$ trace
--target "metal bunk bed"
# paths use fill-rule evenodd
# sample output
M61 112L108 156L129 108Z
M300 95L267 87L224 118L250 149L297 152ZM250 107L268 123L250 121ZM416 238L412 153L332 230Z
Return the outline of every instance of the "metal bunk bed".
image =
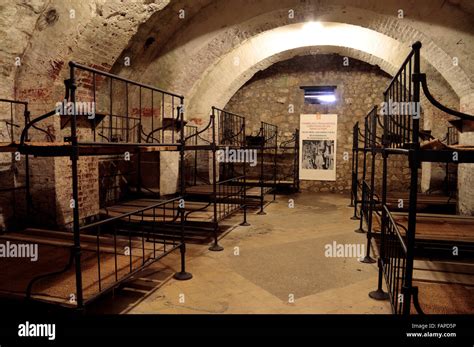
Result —
M14 230L0 235L1 241L10 244L37 244L39 252L37 264L8 257L0 272L2 296L39 301L82 310L89 304L105 293L112 290L138 273L151 264L176 251L180 250L180 270L173 276L179 280L188 280L193 276L185 270L185 257L186 247L184 239L185 212L182 206L183 197L179 196L161 201L155 201L126 213L101 219L81 213L86 192L81 191L84 178L80 178L79 164L83 157L114 156L129 154L137 157L137 170L140 171L140 157L142 153L161 151L176 151L182 161L184 157L184 127L179 125L184 124L183 97L154 87L70 61L70 77L65 81L66 89L65 101L69 105L67 110L59 113L57 109L31 120L25 106L25 124L18 141L12 137L11 142L0 147L2 152L18 152L26 156L26 202L31 200L30 172L28 162L30 157L70 157L70 182L72 190L70 205L72 212L72 227L70 232L30 227ZM64 140L57 141L51 136L45 141L34 141L29 137L33 129L39 130L43 121L49 121L59 116ZM173 221L181 226L175 238L166 237L159 233L160 224ZM80 108L85 102L91 104L94 111L93 118L81 112ZM146 94L150 103L149 114L144 115ZM181 171L180 190L184 190L184 176ZM136 189L140 191L140 176L138 176ZM173 130L178 123L178 131ZM134 101L135 108L130 109ZM70 131L64 130L69 125Z
M410 314L414 308L419 313L423 313L422 306L429 303L429 297L419 293L417 284L424 283L416 280L417 263L427 258L454 261L461 259L472 260L474 253L474 240L469 231L474 225L474 219L467 217L447 216L420 214L418 210L418 189L419 169L422 162L463 163L474 163L474 148L467 146L456 146L448 145L435 149L431 146L425 146L421 140L426 136L420 128L421 108L412 113L394 114L390 108L383 115L383 121L379 122L375 107L366 119L365 144L366 150L372 153L372 164L371 177L368 183L364 176L362 183L362 210L359 217L368 221L368 246L366 260L370 261L370 246L371 238L376 235L372 229L373 216L379 216L380 225L378 254L379 277L377 290L370 293L370 297L378 300L389 299L395 314ZM386 90L384 96L385 103L394 101L419 105L422 91L430 103L447 114L454 116L463 121L473 121L474 117L445 107L435 100L429 91L425 74L421 73L420 62L421 43L417 42ZM399 217L388 204L388 171L389 157L397 155L407 159L410 169L409 207L408 212ZM374 159L376 154L381 154L383 160L382 189L380 198L374 192ZM433 224L432 218L436 218L443 223ZM385 281L388 292L383 291L382 282ZM377 125L383 132L377 136ZM437 232L428 232L434 228L438 228ZM457 230L453 230L453 224L457 225ZM452 252L455 246L457 253ZM459 229L466 231L460 233Z
M266 215L264 209L267 204L264 197L268 194L273 194L273 201L275 201L278 182L277 171L278 139L278 126L268 123L262 121L258 134L255 136L246 136L246 148L250 150L256 150L259 157L258 164L254 167L252 171L248 173L247 186L252 187L256 194L259 209L258 215Z
M242 164L242 171L235 170L234 163L218 162L218 151L223 151L227 149L236 150L245 150L245 117L217 108L212 106L209 122L205 127L187 136L185 149L186 153L194 153L194 158L203 157L205 165L198 166L197 159L192 160L192 165L185 170L191 173L189 183L186 187L184 195L187 200L194 204L194 208L186 212L186 222L206 223L213 236L213 242L209 249L213 251L222 251L223 247L218 242L221 223L240 210L243 210L243 226L249 225L246 219L248 201L252 195L251 191L246 188L246 160Z
M361 198L363 192L363 188L361 176L366 178L367 172L367 156L373 152L375 156L382 145L382 139L377 133L383 133L383 125L379 115L375 114L374 124L367 119L373 111L372 109L365 119L363 129L357 121L353 128L352 162L351 179L351 198L349 207L353 207L354 213L351 219L356 220L360 220L363 200ZM418 192L417 207L418 212L448 214L455 214L457 202L456 195L456 166L448 162L445 167L444 193L434 193L430 190L426 192ZM409 198L408 194L393 190L388 192L387 199L387 203L392 210L403 211L407 212ZM448 132L445 138L440 141L448 146L457 145L457 130L453 127L448 127ZM365 220L356 231L361 233L365 232L364 227ZM374 193L377 197L381 194L381 190L379 186ZM375 139L365 137L375 135ZM400 200L404 202L402 206L399 206ZM362 166L360 160L360 154L362 154Z

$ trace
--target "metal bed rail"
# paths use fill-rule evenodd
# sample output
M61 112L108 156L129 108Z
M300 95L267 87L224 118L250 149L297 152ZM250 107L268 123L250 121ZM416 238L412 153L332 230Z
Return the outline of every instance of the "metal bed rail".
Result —
M288 173L282 170L279 173L277 169L277 182L285 181L288 177L292 183L291 186L291 191L298 192L299 190L299 129L295 129L295 130L290 139L281 142L278 147L279 151L279 154L293 153L293 159L291 163L291 171Z
M96 242L96 275L93 283L97 286L93 293L85 298L82 276L84 270L80 261L75 263L75 247L71 247L71 258L67 266L61 271L41 275L31 280L27 288L27 297L32 298L34 284L43 279L56 276L71 269L74 264L76 273L76 293L72 293L75 299L70 302L80 308L90 303L105 293L115 288L150 264L159 260L174 251L179 249L181 256L180 271L173 276L179 280L187 280L193 277L186 270L185 257L186 247L184 239L184 210L180 207L182 203L182 197L177 197L166 201L163 201L126 213L100 221L82 226L78 229L81 235L87 235L95 237ZM167 238L159 233L159 224L171 221L177 221L181 226L179 236L179 241L174 238ZM103 264L112 254L113 258L112 274L103 268ZM169 211L173 211L170 216ZM124 266L124 262L129 264Z
M388 86L384 93L384 107L381 109L384 117L384 147L399 148L419 142L419 124L421 113L419 93L420 89L418 84L414 82L414 74L420 73L420 53L421 43L416 43Z
M191 129L184 135L184 152L193 152L193 159L186 167L184 175L190 178L186 180L187 186L196 184L198 178L205 183L209 182L213 188L210 197L197 197L192 199L205 199L208 204L198 210L187 212L186 219L195 212L204 210L211 207L213 211L213 232L214 240L209 250L214 251L224 250L218 243L219 222L240 209L244 210L244 220L242 225L248 225L246 218L247 205L246 182L247 158L241 164L242 169L240 173L236 169L234 163L218 162L217 152L228 148L234 150L246 150L245 117L216 107L212 107L208 124L200 130L196 127ZM206 162L210 161L208 168L208 177L201 177L198 171L198 163L196 158L201 151L206 154Z
M412 285L413 262L409 261L409 252L405 238L401 233L400 228L405 229L405 234L410 232L402 226L395 222L387 206L383 204L382 209L381 245L379 261L379 288L377 292L381 292L381 286L382 276L385 281L388 292L388 297L394 314L410 315L412 302L418 314L424 314L419 304L418 297L418 288ZM371 294L372 298L376 292L372 292Z
M217 120L214 125L217 125L217 146L241 147L245 147L245 117L231 112L220 109L216 107L212 107L212 116Z

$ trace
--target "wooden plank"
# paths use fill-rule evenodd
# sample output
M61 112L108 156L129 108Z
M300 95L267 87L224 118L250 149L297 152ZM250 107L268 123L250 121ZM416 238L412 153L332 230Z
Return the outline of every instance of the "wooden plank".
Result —
M419 193L417 197L417 204L440 205L455 205L457 200L445 195L439 195L425 194ZM398 199L404 199L404 205L408 207L409 201L409 193L390 192L387 197L387 203L392 204L398 204Z
M439 215L417 214L416 231L416 239L427 239L445 241L453 241L474 242L474 218L462 216ZM406 227L408 226L408 215L405 213L392 213L394 221ZM373 224L374 230L380 231L380 217L374 213ZM405 235L403 228L399 228L402 235Z
M26 235L19 233L11 233L4 235L0 235L0 240L3 240L13 242L22 242L46 245L69 248L73 246L74 244L72 240L36 235ZM133 237L131 245L132 255L141 256L142 248L142 241ZM81 241L81 249L84 251L97 252L97 242L87 242ZM112 243L107 244L107 243L100 242L100 252L102 253L115 254L115 248ZM121 242L117 242L117 249L122 249L131 244L127 241L123 240ZM156 250L158 251L163 247L158 244L156 246ZM150 250L151 245L146 245L145 248Z
M454 273L428 270L424 270L414 269L413 274L413 279L417 281L427 281L439 283L454 284L460 284L465 285L474 286L474 274L470 275Z
M189 221L211 221L213 217L213 212L205 212L199 211L189 215L187 219ZM144 215L143 220L145 222L173 222L173 215L159 216L155 218L152 216L148 216ZM124 214L120 211L120 212L108 210L107 215L110 217L118 217ZM130 221L135 222L142 222L142 216L130 215ZM179 218L174 222L178 223L181 222ZM123 220L128 221L129 219L128 217Z
M438 271L456 273L461 273L474 275L474 263L459 262L439 261L415 260L414 267L418 270Z
M122 202L119 203L119 204L111 206L111 207L119 205L122 206L133 206L137 208L135 209L139 209L142 207L146 207L160 202L160 200L144 199L135 199L137 200L133 200ZM192 210L201 208L207 205L207 203L203 202L198 202L186 201L185 204L185 210ZM161 209L173 209L173 203L168 203L168 204L156 208L156 210Z
M32 237L42 237L54 239L63 239L72 241L74 236L72 232L68 232L48 230L42 229L32 228L28 228L23 231L19 234L25 235L29 235ZM82 244L86 242L91 243L96 243L97 239L97 235L90 235L81 233L80 238ZM102 245L103 244L114 244L114 241L112 235L102 235L98 237ZM129 239L130 238L118 235L116 237L117 245L121 246L125 245L129 243Z

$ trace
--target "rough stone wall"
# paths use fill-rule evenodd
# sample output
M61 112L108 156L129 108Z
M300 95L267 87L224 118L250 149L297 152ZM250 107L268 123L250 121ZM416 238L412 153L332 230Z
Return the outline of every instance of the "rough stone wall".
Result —
M167 7L169 0L124 2L117 0L78 1L72 0L44 1L38 0L18 0L0 5L0 35L2 42L0 49L0 97L29 100L33 118L53 109L56 102L61 101L64 96L63 79L68 77L68 61L72 60L109 71L140 25L152 16ZM30 161L32 190L36 213L33 219L49 224L68 224L71 210L69 206L71 184L70 179L70 162L68 158L35 158ZM85 217L98 211L93 201L98 193L98 183L94 186L95 193L91 195L92 183L88 182L87 173L81 174L80 182L84 192L83 208ZM49 130L60 142L67 131L60 131L59 119L41 122L40 127ZM92 159L86 166L92 175L98 169L89 165L97 165L97 161ZM32 130L31 135L36 140L44 140L44 134ZM0 160L8 162L9 158L4 155ZM6 214L3 219L10 218ZM15 64L19 58L19 65Z
M321 17L323 20L360 25L377 31L408 45L418 38L424 42L424 55L456 88L459 95L472 93L472 78L462 78L461 69L470 77L474 68L471 57L473 8L470 0L424 0L415 2L408 0L388 0L383 2L371 0L352 1L348 0L325 1L317 0L285 0L279 1L219 0L131 1L109 0L84 1L68 0L15 0L0 5L0 37L4 38L0 53L0 96L29 99L34 117L48 111L63 95L62 79L67 77L67 61L72 59L136 78L189 95L189 89L222 57L253 36L280 25L288 24L287 15L288 9L294 9L296 14L295 22ZM55 189L54 159L38 158L32 160L32 173L38 182L49 186L38 186L35 194L42 199L46 199L41 192L47 188ZM406 18L398 21L396 13L399 8L405 9ZM367 44L383 45L385 51L393 51L393 47L379 42L371 42ZM186 20L178 19L179 9L186 9ZM57 124L44 124L55 133L59 132ZM451 57L459 57L459 67L452 67ZM131 67L123 65L124 57L131 57ZM55 206L55 193L49 195L50 206ZM21 57L21 66L15 67L14 62L17 57ZM72 21L68 12L75 9L75 17ZM374 63L379 60L374 58L362 59ZM204 99L200 94L195 100ZM7 163L9 156L3 156ZM35 134L41 139L43 134ZM225 74L231 80L231 75Z
M278 125L280 142L292 136L294 129L299 128L299 114L334 113L338 115L338 131L336 181L301 181L301 188L313 191L349 192L351 179L351 166L352 134L354 124L357 120L362 124L365 116L373 106L382 102L382 92L391 78L378 68L357 60L350 60L349 66L343 66L343 57L338 55L309 55L295 58L278 63L259 73L235 94L226 107L230 111L238 113L246 116L248 132L257 133L260 126L260 120ZM304 103L304 94L300 87L313 85L337 85L337 102L332 105L310 105ZM406 186L406 182L398 174L391 178L393 190ZM345 151L349 154L349 160L343 160ZM288 112L292 104L294 113ZM398 163L390 165L403 165Z
M302 181L302 189L347 192L350 188L351 160L343 161L344 152L352 153L352 127L358 120L363 131L364 117L369 110L382 101L382 94L390 80L389 76L376 67L351 58L349 67L342 66L343 57L338 55L306 55L278 63L255 75L230 101L226 107L231 111L247 116L248 131L257 134L261 120L278 125L280 141L288 139L294 130L299 127L299 114L304 113L338 113L337 182ZM303 91L299 87L305 85L336 85L338 101L333 105L304 105ZM422 100L422 128L431 130L434 136L441 139L445 137L448 124L445 114L431 106L426 100ZM404 156L391 156L389 162L389 190L409 190L409 181L410 169ZM444 165L435 163L423 168L423 180L420 170L420 185L423 190L436 190L441 188L445 175ZM434 93L438 100L444 104L455 109L459 101L449 85L444 84L445 94ZM379 191L382 163L380 155L376 162L377 177L376 186ZM294 113L289 112L289 105L293 105ZM362 154L358 162L362 168ZM370 156L368 156L368 166L370 166ZM285 162L285 166L290 166L289 162Z

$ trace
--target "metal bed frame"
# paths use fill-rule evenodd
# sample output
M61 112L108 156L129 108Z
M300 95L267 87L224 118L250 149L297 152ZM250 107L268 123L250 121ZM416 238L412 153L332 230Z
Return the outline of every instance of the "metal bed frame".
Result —
M268 194L273 194L273 201L275 201L277 188L278 184L277 171L278 141L278 126L262 121L258 134L255 136L246 136L246 145L248 149L257 150L260 156L258 177L257 178L257 182L247 182L249 187L260 187L259 202L260 209L257 214L262 215L266 214L264 210L265 206L265 196ZM265 161L265 156L270 156L270 161Z
M366 118L364 138L364 158L368 152L372 155L372 166L370 182L366 181L366 160L364 160L364 170L362 182L361 225L364 219L368 222L368 252L373 235L371 228L372 215L377 205L381 215L380 247L378 261L379 274L377 290L368 294L371 298L379 300L390 299L393 313L406 315L410 314L412 303L418 313L423 313L418 301L418 288L413 285L413 267L417 250L416 229L418 184L419 167L422 162L474 163L474 152L454 149L434 150L421 148L420 138L426 135L420 128L420 113L416 110L414 114L392 114L391 109L383 116L383 122L379 122L375 107ZM446 113L457 117L462 120L474 121L474 116L450 109L440 104L430 93L426 80L426 75L421 73L420 58L421 43L417 41L384 93L384 102L409 102L419 106L422 91L431 104ZM388 171L388 160L391 155L405 155L411 168L408 216L407 227L396 223L387 205ZM383 159L382 192L381 197L377 198L374 193L374 157L380 153ZM382 137L378 137L376 131L377 125L383 129ZM384 292L382 288L383 279L386 283L388 292ZM370 254L367 253L365 260L371 263ZM458 154L457 161L453 161L453 152ZM355 127L355 134L359 134L358 127ZM401 234L401 229L405 229L405 234ZM358 198L353 198L356 204ZM354 197L357 194L354 188Z
M70 132L61 145L47 145L30 140L29 133L31 129L45 131L38 127L39 122L56 116L56 110L51 111L30 121L27 103L7 100L3 101L25 105L25 124L18 143L13 141L9 151L16 150L26 156L26 201L30 202L30 187L29 156L69 156L71 161L73 212L72 232L73 236L69 262L63 270L38 276L31 281L26 290L26 298L32 298L33 286L38 280L64 273L73 268L75 275L76 301L74 307L81 310L88 304L104 293L115 288L145 267L178 249L181 255L181 269L174 277L179 280L188 280L193 276L185 270L185 260L186 246L184 238L185 220L185 212L181 205L184 198L182 194L170 200L160 201L135 211L92 223L86 223L80 216L78 162L80 157L85 155L122 154L126 151L132 151L138 158L138 174L137 191L141 190L140 177L140 155L142 150L170 150L179 151L181 164L184 160L185 147L184 97L144 84L73 62L69 62L70 77L65 81L66 91L65 100L72 104L72 112L62 115L62 127L70 124ZM81 238L84 234L97 236L97 271L99 283L99 289L92 297L84 298L83 291L81 252ZM82 99L93 103L95 109L100 97L104 97L107 81L108 84L109 109L107 113L95 113L94 119L88 119L93 133L93 140L82 140L78 131L78 123L84 119L83 114L78 113L77 107ZM116 241L118 236L127 236L132 255L132 241L140 241L142 245L142 262L137 268L133 268L131 254L129 272L119 277L117 269L117 246ZM113 283L103 286L101 274L101 245L99 240L105 235L114 240L115 276ZM178 237L172 240L165 237L157 237L156 229L164 221L156 213L161 207L173 210L171 221L179 223ZM146 92L151 103L151 117L143 114ZM131 116L129 102L138 99L138 116ZM185 186L184 165L180 166L180 192L184 192ZM153 221L148 226L143 223L144 213L153 213ZM125 115L114 114L117 99L120 102ZM150 254L146 255L145 242L152 242L153 248ZM117 85L123 86L122 93L113 87ZM172 129L171 134L165 131Z
M198 151L211 154L211 164L209 168L208 177L203 177L198 174L197 160L194 158L193 165L189 171L193 172L191 186L196 186L197 178L213 186L209 194L192 193L190 188L183 190L185 198L190 201L197 201L207 203L202 208L192 211L188 211L185 218L187 219L194 213L212 207L213 215L211 230L213 237L213 244L208 248L212 251L221 251L225 248L218 244L219 223L241 209L243 213L243 222L239 225L248 226L247 217L247 186L246 161L242 166L242 172L238 173L234 166L225 164L220 165L217 161L217 151L227 148L240 149L246 150L245 139L245 117L212 106L208 124L200 130L194 129L185 138L185 151L194 153L196 159Z

